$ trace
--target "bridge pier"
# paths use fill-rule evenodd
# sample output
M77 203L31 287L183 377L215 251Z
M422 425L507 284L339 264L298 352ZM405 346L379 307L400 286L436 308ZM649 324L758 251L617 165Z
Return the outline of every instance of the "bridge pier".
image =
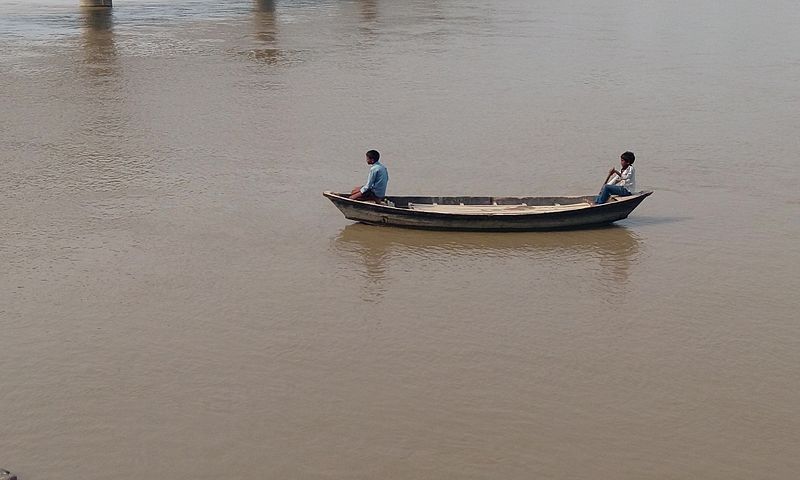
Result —
M104 7L108 8L112 7L112 0L80 0L80 5L83 7Z

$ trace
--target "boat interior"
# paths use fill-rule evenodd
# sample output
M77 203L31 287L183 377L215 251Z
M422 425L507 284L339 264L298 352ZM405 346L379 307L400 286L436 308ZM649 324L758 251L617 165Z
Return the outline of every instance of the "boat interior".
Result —
M447 196L443 197L425 196L387 196L383 202L378 202L392 207L420 211L457 214L497 214L546 213L584 209L590 207L595 196L564 197L501 197L479 196ZM611 203L618 200L613 195L609 200Z

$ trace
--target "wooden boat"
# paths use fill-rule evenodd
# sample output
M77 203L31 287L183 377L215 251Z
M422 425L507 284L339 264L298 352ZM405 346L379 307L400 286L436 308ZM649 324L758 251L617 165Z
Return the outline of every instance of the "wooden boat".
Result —
M606 204L592 205L594 196L546 197L434 196L389 196L381 203L350 200L348 194L327 191L323 193L348 219L367 224L438 230L493 231L526 231L588 228L608 224L626 218L653 191L642 191L630 196L612 197Z

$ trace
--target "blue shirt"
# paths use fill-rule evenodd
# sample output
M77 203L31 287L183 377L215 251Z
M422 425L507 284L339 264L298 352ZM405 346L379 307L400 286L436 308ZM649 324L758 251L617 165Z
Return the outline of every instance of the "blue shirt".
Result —
M366 184L360 190L362 194L367 192L370 189L377 198L384 198L388 182L388 171L385 166L378 161L376 162L372 164Z

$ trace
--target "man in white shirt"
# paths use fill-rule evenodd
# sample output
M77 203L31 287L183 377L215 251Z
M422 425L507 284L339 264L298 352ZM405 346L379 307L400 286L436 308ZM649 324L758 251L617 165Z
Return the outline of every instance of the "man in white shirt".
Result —
M610 170L605 184L598 195L595 200L595 204L602 204L606 202L611 195L624 196L632 195L636 191L635 178L635 171L633 164L635 160L635 156L633 152L627 151L620 156L621 167L620 172L613 168Z

